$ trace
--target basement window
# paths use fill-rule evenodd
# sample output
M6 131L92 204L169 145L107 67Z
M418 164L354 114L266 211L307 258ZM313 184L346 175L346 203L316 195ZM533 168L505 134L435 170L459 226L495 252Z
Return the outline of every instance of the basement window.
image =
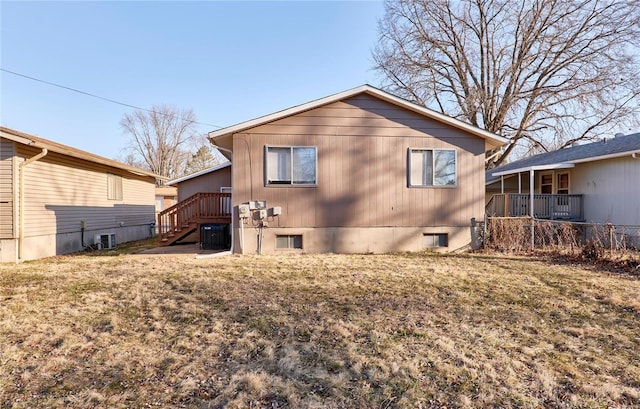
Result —
M423 244L424 248L433 248L448 247L448 234L444 233L423 233Z
M122 177L118 175L112 174L107 174L107 200L122 200L123 196Z
M276 235L276 249L302 249L302 235Z

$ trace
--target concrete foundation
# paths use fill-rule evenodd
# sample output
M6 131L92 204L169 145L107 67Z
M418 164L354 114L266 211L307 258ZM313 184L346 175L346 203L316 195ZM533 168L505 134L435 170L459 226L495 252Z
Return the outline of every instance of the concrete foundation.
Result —
M444 252L453 251L468 245L471 241L470 226L448 226L444 227L377 227L355 228L267 228L263 229L263 234L261 254L309 253L384 253L402 251L408 251L413 252L428 249ZM256 254L258 247L258 232L252 227L244 227L244 252L240 228L235 228L233 253ZM276 238L280 235L302 235L302 249L276 249ZM430 241L425 238L425 234L446 234L448 245L443 247L431 247L426 243Z

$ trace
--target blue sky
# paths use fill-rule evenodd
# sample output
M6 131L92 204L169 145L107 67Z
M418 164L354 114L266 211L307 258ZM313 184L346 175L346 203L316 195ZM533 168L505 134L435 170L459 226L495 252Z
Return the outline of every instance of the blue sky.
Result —
M367 83L378 86L380 77L372 68L371 51L377 42L377 22L385 12L381 1L283 2L24 2L1 1L0 6L0 66L5 69L136 106L149 108L154 104L166 104L193 110L199 122L225 127ZM123 115L133 109L44 84L0 71L0 112L2 125L115 159L126 145L126 138L119 124ZM218 128L199 125L201 134Z

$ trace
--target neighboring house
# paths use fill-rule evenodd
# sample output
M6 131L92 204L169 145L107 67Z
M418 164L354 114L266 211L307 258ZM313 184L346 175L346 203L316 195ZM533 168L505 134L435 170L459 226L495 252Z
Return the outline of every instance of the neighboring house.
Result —
M397 97L368 85L360 87L209 133L210 140L231 161L233 217L227 215L227 223L232 223L233 251L237 253L322 252L349 253L412 251L428 248L455 250L470 243L470 218L482 218L484 213L484 176L485 152L507 143L506 139Z
M156 176L152 173L61 144L0 126L0 262L12 262L34 259L79 251L89 246L101 246L108 247L120 243L149 237L154 219L154 192Z
M487 213L500 216L530 216L532 207L535 217L545 219L560 219L623 225L640 226L640 133L625 135L618 134L616 137L582 145L569 147L519 160L486 172Z
M163 211L169 208L174 205L178 202L178 191L176 187L172 186L161 186L155 188L155 213L154 220L158 220L158 215ZM156 234L157 232L157 225L156 227Z
M170 186L155 187L155 211L156 215L162 211L176 204L178 200L178 191L176 187Z

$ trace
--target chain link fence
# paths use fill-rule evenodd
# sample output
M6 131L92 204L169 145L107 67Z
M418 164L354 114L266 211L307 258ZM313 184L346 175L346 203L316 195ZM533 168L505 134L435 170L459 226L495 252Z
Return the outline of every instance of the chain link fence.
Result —
M484 248L502 252L519 253L525 253L533 251L551 251L564 254L581 255L591 259L629 257L640 260L640 226L586 223L551 220L532 219L528 217L517 218L511 217L488 217L484 223L477 225L476 231Z

